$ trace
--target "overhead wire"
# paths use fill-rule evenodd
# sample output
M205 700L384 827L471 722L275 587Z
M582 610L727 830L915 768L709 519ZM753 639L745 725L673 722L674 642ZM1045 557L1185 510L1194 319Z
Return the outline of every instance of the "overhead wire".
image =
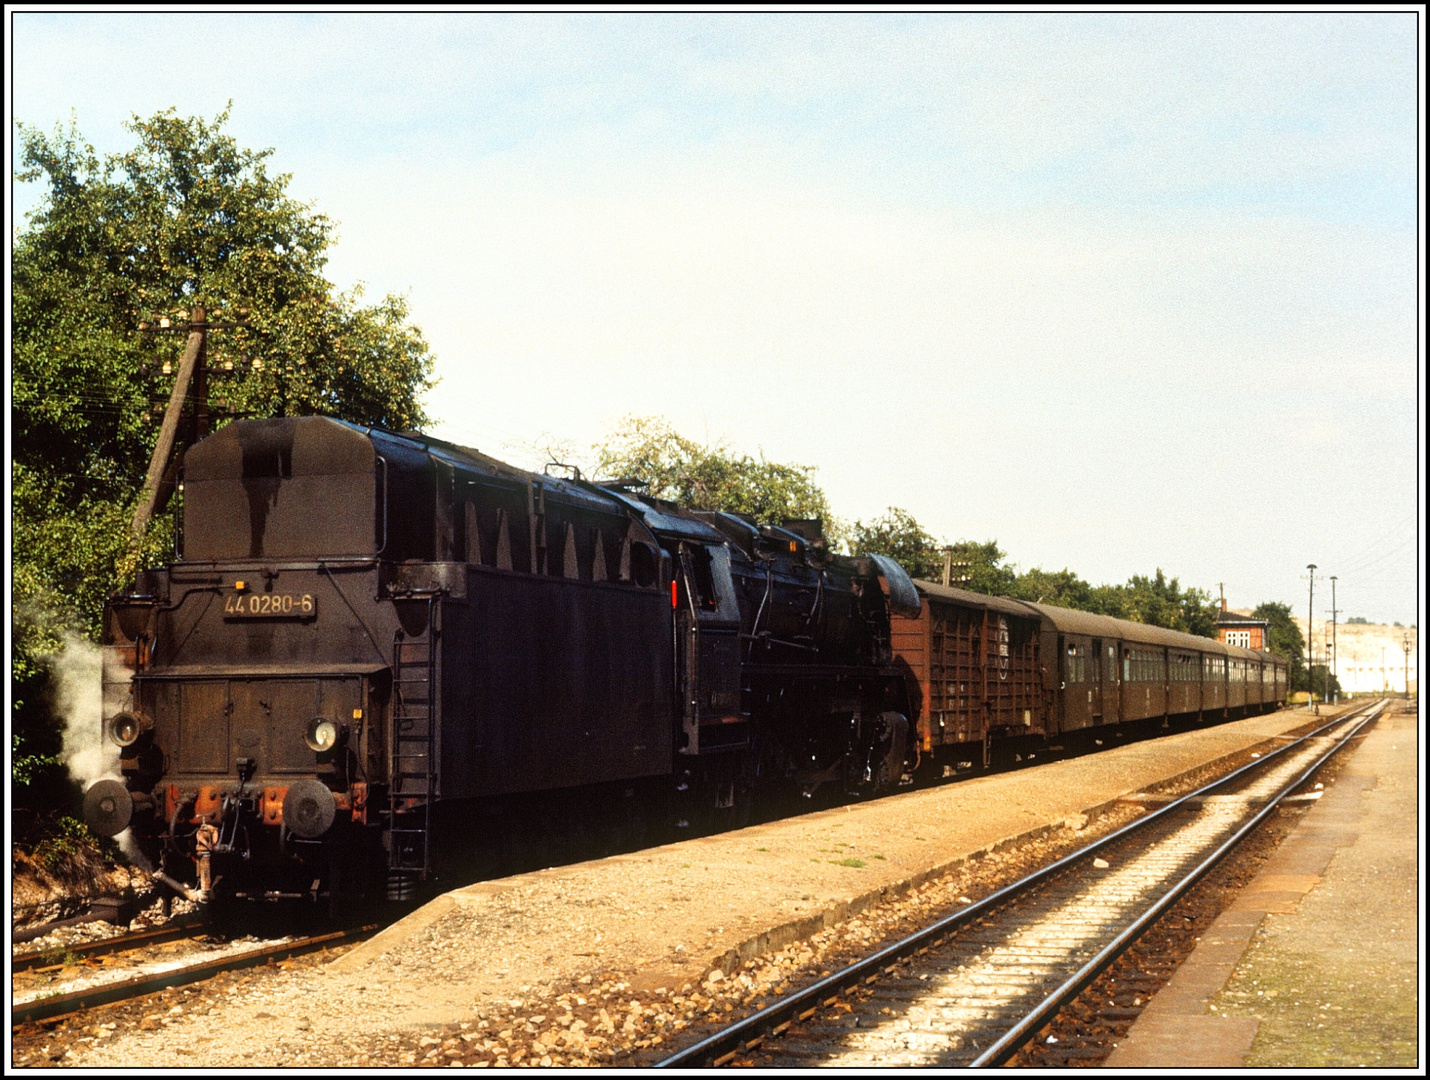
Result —
M1405 539L1380 555L1354 563L1342 570L1338 570L1338 577L1349 577L1360 573L1382 562L1411 544L1415 542L1416 537L1412 536Z
M1377 558L1385 542L1392 541L1402 528L1418 520L1418 513L1412 510L1405 514L1391 526L1377 528L1378 535L1375 541L1362 547L1361 551L1348 560L1344 572L1351 573L1363 565L1368 565ZM1408 541L1402 541L1401 546Z

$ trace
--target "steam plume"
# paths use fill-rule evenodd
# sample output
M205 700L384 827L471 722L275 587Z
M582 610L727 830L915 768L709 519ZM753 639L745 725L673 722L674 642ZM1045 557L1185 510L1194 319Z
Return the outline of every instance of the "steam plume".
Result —
M49 657L57 688L57 705L63 725L62 759L72 777L86 790L96 781L107 778L122 781L118 747L104 737L102 725L102 653L98 646L70 631L61 632L62 648ZM148 861L143 856L130 830L126 829L114 838L126 856L136 865L148 869Z

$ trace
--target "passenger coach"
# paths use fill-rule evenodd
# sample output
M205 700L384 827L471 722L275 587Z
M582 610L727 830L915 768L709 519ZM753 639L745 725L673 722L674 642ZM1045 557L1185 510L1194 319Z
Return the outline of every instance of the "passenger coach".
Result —
M1286 701L1286 663L1277 656L1223 644L1208 638L1066 608L983 595L920 580L921 609L917 617L891 619L893 653L910 681L919 751L940 761L943 751L980 745L985 765L1000 744L1029 748L1045 740L1150 720L1226 720L1274 710Z

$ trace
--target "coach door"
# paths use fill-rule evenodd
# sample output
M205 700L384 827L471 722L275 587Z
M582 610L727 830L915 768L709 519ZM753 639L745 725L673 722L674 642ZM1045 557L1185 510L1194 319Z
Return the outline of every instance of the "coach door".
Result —
M1095 724L1104 722L1104 679L1103 666L1098 659L1102 653L1102 640L1094 638L1091 643L1091 661L1089 674L1090 684L1089 704L1091 716Z
M1101 674L1101 687L1104 723L1115 723L1120 721L1120 683L1116 642L1098 642L1094 644L1100 658L1098 664Z

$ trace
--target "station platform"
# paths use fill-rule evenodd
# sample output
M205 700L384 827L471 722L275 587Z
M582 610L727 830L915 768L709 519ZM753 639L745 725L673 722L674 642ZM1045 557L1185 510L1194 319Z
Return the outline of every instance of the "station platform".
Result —
M1414 709L1392 704L1357 748L1338 776L1238 899L1218 919L1168 985L1154 997L1106 1063L1108 1068L1422 1068L1420 837L1423 824L1419 777L1423 775L1418 717Z
M1076 827L1124 797L1258 748L1280 745L1282 735L1313 720L1303 709L1287 711L1108 748L1101 752L827 810L605 859L477 883L442 895L329 966L332 974L365 972L390 984L429 963L435 947L445 962L441 973L417 990L407 978L394 998L392 1019L407 1016L412 1023L440 1023L469 1016L473 1000L615 971L635 990L679 989L848 919L861 910L1010 844L1037 837L1070 821ZM458 940L460 947L442 948L440 942Z

